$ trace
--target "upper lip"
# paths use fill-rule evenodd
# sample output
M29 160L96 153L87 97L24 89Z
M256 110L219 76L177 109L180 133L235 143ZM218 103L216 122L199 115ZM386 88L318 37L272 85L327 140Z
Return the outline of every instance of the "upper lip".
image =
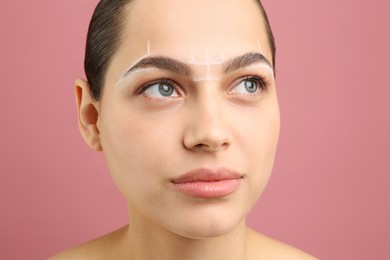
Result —
M214 182L218 181L238 179L243 178L243 175L242 175L237 172L236 171L225 168L211 169L204 168L200 168L198 169L192 170L172 180L173 183L178 184L182 183L199 182Z

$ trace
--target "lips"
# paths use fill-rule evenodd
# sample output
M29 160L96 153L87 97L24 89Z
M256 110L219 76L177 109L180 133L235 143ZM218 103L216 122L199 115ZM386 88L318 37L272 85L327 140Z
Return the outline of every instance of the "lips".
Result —
M233 193L238 189L241 183L243 176L237 172L225 168L211 169L206 169L202 168L200 169L196 169L176 178L171 181L175 189L180 192L190 196L204 198L214 198L223 197Z

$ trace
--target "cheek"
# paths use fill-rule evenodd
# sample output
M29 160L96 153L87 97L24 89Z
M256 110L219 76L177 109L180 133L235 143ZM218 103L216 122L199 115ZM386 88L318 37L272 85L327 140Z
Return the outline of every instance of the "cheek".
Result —
M166 173L159 172L164 168L164 164L169 164L172 156L179 149L177 141L179 138L172 122L165 120L150 120L139 114L129 112L120 116L115 116L115 113L107 113L102 115L101 126L101 139L103 148L112 176L118 187L128 199L136 195L138 190L161 192L161 180ZM156 187L152 190L150 187Z
M278 105L276 97L272 96L266 98L264 102L254 109L236 111L232 119L237 121L231 123L235 132L234 133L236 140L239 144L247 157L247 160L253 162L263 163L263 160L268 161L274 157L275 152L279 137L280 123L280 118Z
M248 181L249 188L248 191L252 196L257 198L267 184L272 171L276 151L279 137L280 125L280 118L277 104L275 101L275 104L262 107L265 109L260 109L251 113L244 113L245 116L241 115L239 124L236 130L237 134L235 134L237 143L240 147L241 153L244 157L241 159L247 163Z

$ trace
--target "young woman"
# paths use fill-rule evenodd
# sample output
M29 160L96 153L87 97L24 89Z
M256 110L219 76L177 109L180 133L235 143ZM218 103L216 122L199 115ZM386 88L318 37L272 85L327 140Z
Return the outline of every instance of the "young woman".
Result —
M274 41L265 11L258 0L198 0L194 1L172 0L159 1L149 0L102 0L97 6L89 28L85 61L87 81L79 79L76 83L76 92L79 126L82 136L90 147L105 154L113 179L127 200L130 218L129 225L103 237L61 253L52 259L144 259L173 260L210 259L214 260L263 259L315 259L306 253L265 236L247 227L245 218L264 188L270 176L279 134L279 111L274 78L275 52Z

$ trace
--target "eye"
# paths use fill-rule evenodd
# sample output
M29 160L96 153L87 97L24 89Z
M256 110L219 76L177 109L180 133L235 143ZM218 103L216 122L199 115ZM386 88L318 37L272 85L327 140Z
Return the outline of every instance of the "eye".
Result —
M158 80L148 84L139 91L140 94L143 94L149 97L156 98L173 98L181 96L177 93L177 92L174 86L176 84L170 80L164 80L166 79L162 80Z
M233 94L250 95L257 94L257 93L261 94L261 91L265 90L267 85L264 79L256 76L252 76L246 78L242 80L236 85L234 87L231 91Z

